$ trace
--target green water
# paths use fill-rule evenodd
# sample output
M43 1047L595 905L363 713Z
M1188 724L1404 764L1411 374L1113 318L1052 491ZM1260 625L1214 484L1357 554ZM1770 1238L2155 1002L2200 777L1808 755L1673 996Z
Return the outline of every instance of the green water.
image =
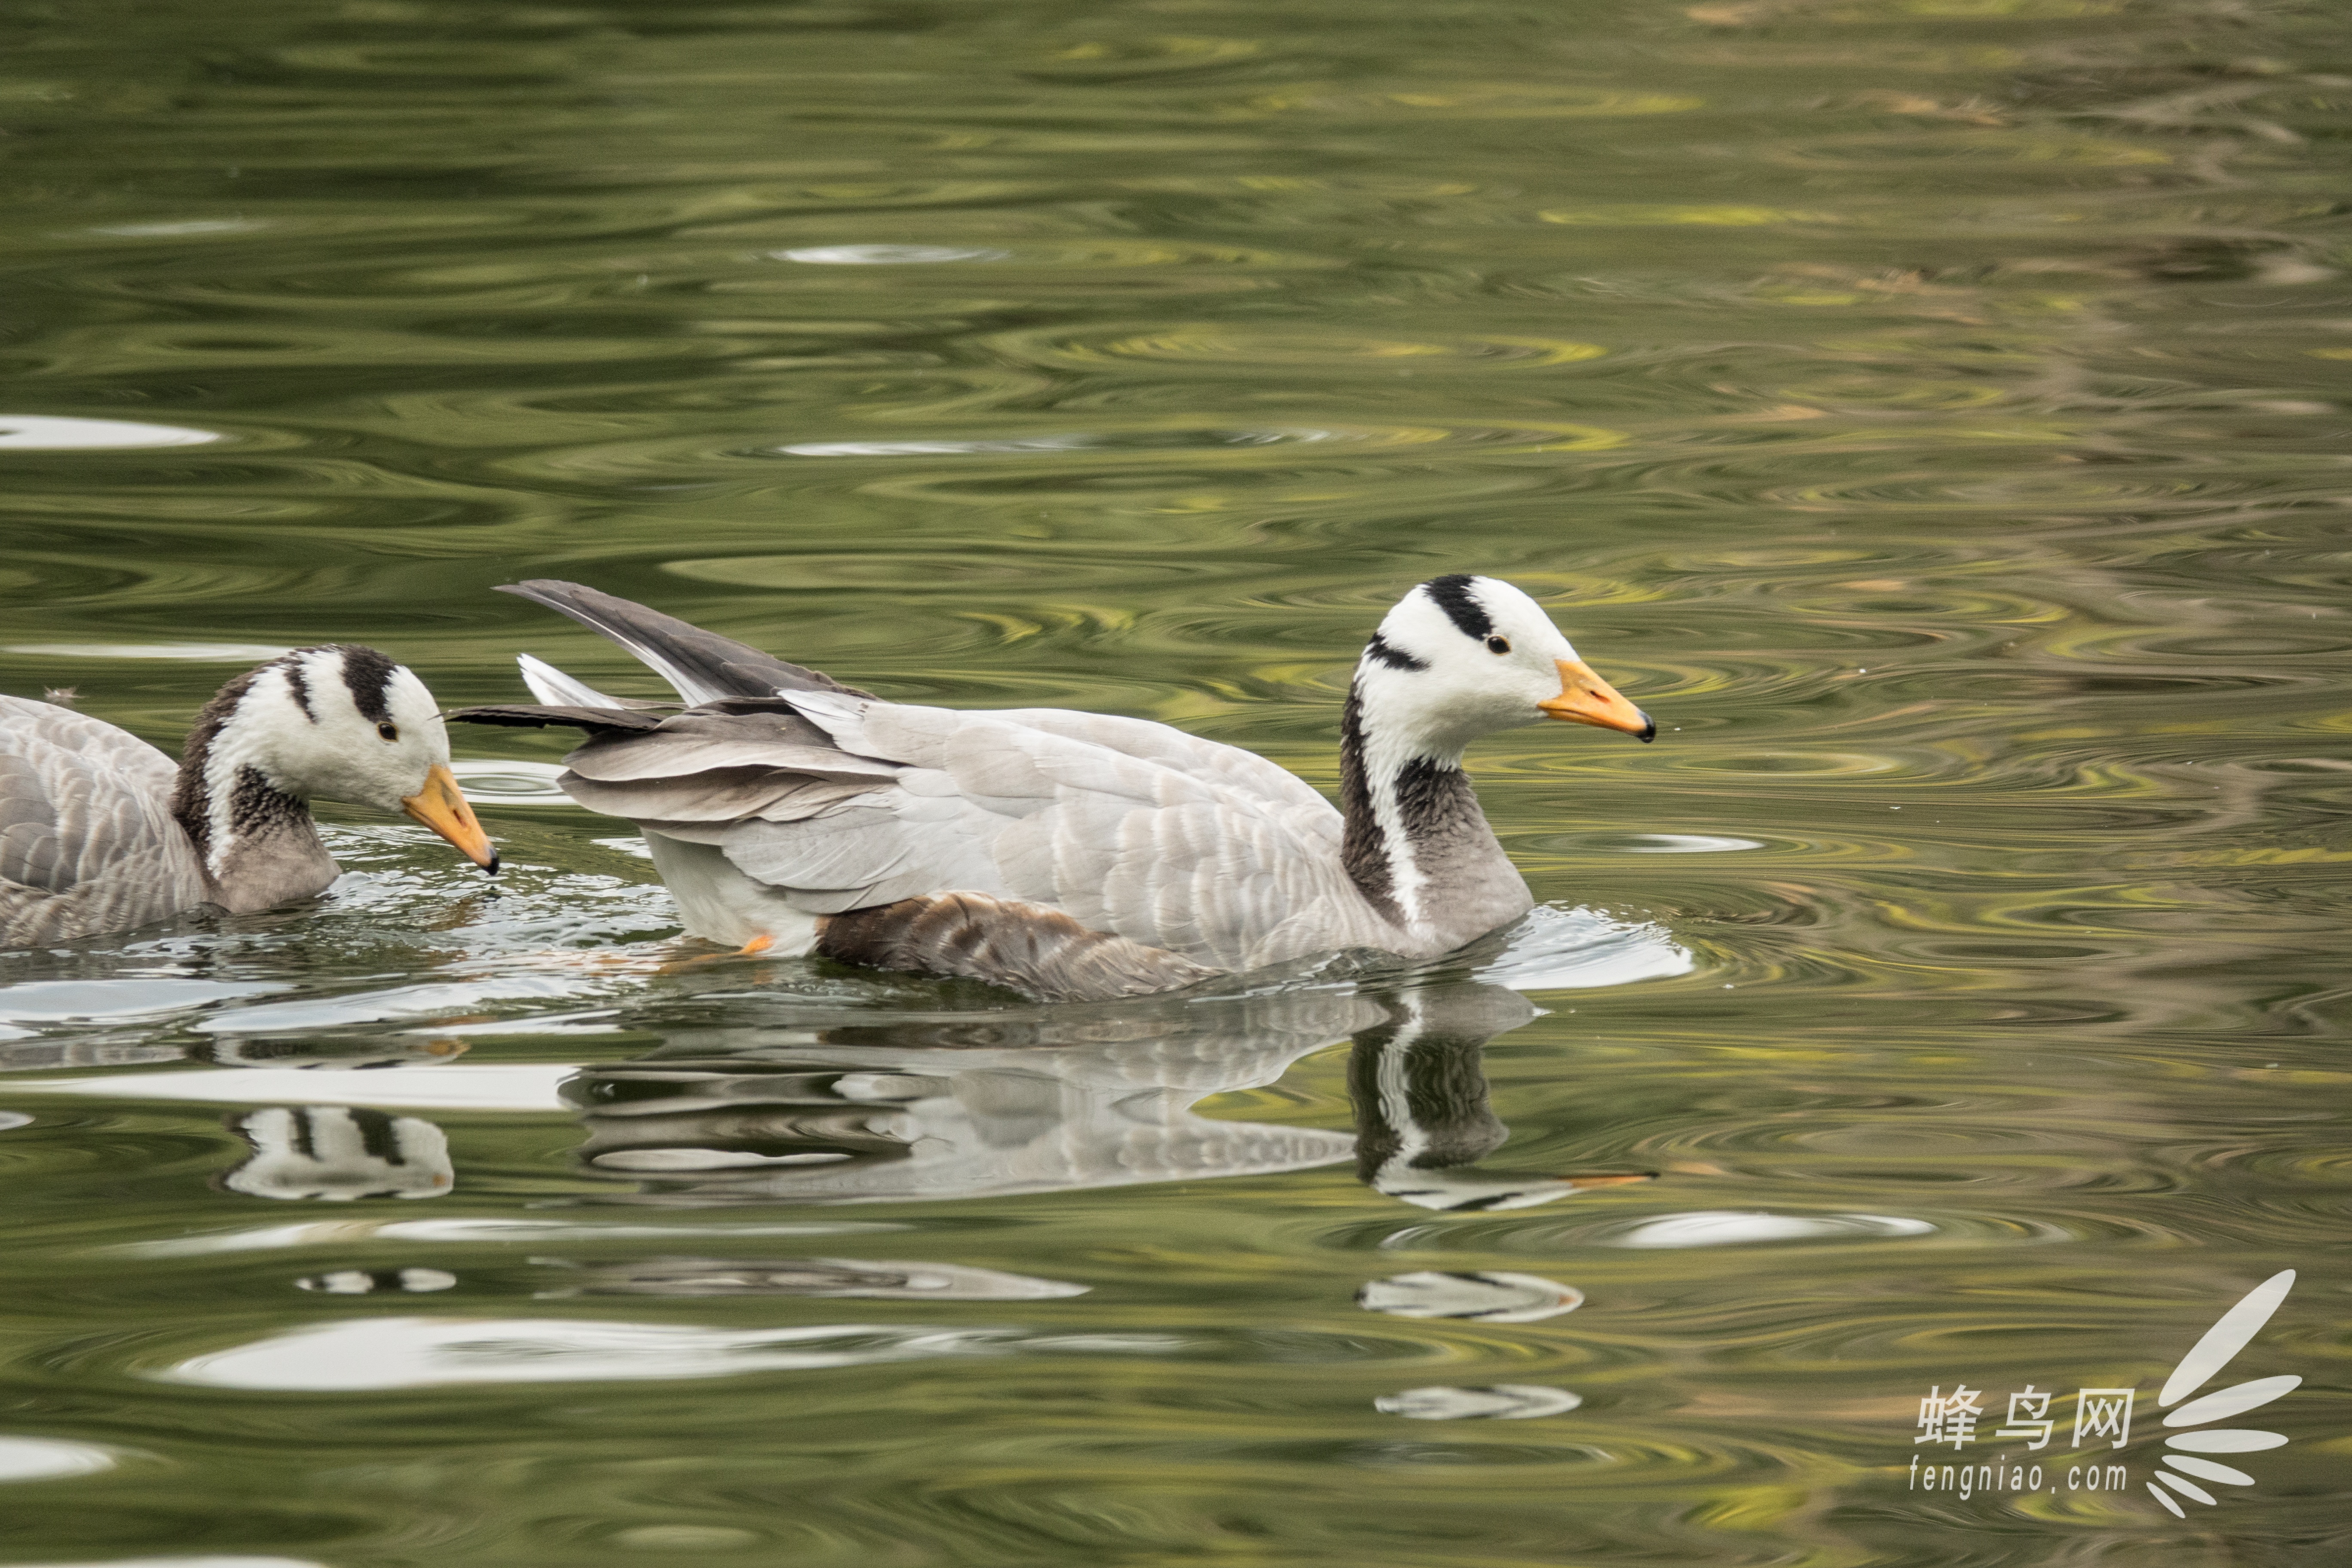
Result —
M626 831L551 794L554 738L464 731L457 751L512 869L493 887L417 828L331 813L348 878L317 905L1 955L0 1561L568 1568L639 1563L1493 1568L1538 1564L2332 1564L2345 1560L2347 876L2352 28L2337 7L2250 0L1733 0L1721 4L457 4L149 1L0 15L0 690L75 686L82 707L173 749L209 691L269 649L335 638L386 647L454 704L519 698L515 651L647 695L625 655L492 586L532 574L589 581L905 700L1140 713L1264 752L1332 788L1339 694L1368 628L1413 580L1478 569L1526 585L1663 733L1515 731L1473 753L1484 802L1549 913L1462 961L1412 976L1169 1006L1022 1009L984 990L786 962L656 973L676 928ZM2288 1436L2177 1520L2150 1495L2169 1372L2232 1301L2292 1268L2285 1304L2210 1387L2299 1373L2303 1387L2235 1422ZM2042 1490L1923 1491L1920 1457L2046 1467ZM2131 1439L2071 1438L2081 1387L2136 1389ZM1916 1444L1923 1396L1979 1390L1977 1442ZM2047 1447L1990 1436L2027 1385L2057 1393ZM1474 1163L1395 1163L1400 1113ZM1659 1179L1568 1194L1556 1177L1646 1171Z

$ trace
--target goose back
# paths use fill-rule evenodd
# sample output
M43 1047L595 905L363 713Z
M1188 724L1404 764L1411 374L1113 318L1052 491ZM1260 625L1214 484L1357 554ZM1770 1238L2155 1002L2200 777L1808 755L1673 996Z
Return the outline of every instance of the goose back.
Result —
M164 752L114 726L50 703L0 695L0 942L19 947L138 926L205 902L207 889L194 850L171 810L178 767Z

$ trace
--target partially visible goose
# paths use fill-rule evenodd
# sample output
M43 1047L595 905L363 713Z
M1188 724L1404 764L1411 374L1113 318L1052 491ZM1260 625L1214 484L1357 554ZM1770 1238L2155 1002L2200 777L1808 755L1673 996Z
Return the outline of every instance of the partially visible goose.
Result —
M1576 721L1653 739L1654 724L1588 668L1532 598L1496 578L1450 574L1418 585L1386 616L1360 659L1344 711L1340 808L1270 761L1150 721L1060 710L960 710L889 702L638 605L574 584L538 579L504 589L565 613L618 643L667 680L689 707L670 716L605 696L525 655L524 679L543 705L465 709L457 721L585 730L559 784L580 805L637 823L692 934L758 950L985 980L1049 1000L1099 999L1181 988L1215 975L1350 948L1423 959L1444 953L1524 914L1532 897L1485 821L1460 761L1477 737L1540 720Z
M407 814L494 874L499 858L451 775L446 733L432 696L418 678L373 647L337 645L293 650L226 684L201 712L180 763L120 728L51 703L0 695L0 946L18 947L131 929L208 903L236 913L264 909L323 891L340 870L320 838L307 804L315 797Z

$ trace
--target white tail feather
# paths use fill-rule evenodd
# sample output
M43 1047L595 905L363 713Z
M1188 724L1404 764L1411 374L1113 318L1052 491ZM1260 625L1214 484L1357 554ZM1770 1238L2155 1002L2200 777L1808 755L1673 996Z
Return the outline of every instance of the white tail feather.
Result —
M538 701L546 705L606 708L625 707L625 703L585 684L529 654L517 655L517 661L525 684Z

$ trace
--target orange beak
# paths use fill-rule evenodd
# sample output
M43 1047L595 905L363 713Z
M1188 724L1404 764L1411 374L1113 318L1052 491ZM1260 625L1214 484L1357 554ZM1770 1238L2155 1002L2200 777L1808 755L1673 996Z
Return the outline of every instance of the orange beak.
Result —
M489 874L496 875L499 866L499 856L462 794L453 773L446 764L433 764L423 789L401 802L404 814L442 837Z
M1655 723L1583 663L1570 659L1557 659L1563 688L1558 696L1538 703L1538 710L1552 719L1584 723L1631 733L1645 743L1655 738Z

